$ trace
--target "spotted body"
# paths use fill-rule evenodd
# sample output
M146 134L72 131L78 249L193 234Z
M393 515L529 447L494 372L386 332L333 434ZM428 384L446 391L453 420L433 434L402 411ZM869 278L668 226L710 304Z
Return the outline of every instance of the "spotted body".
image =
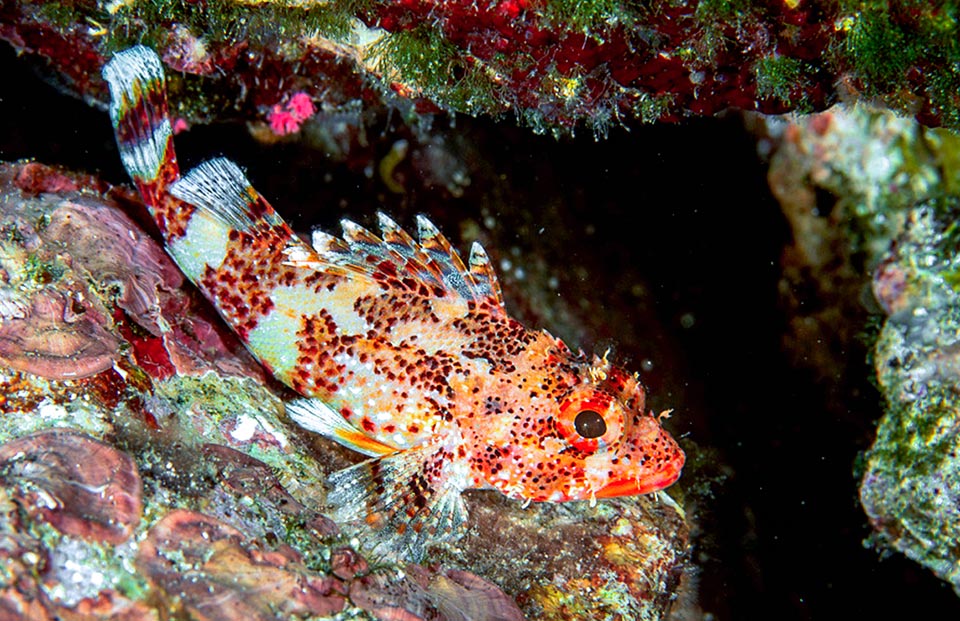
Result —
M646 412L645 391L638 378L600 358L576 353L545 331L527 329L506 313L495 273L483 249L475 243L466 263L426 217L417 218L418 240L411 237L386 215L378 214L380 236L345 220L342 239L316 231L309 246L296 236L231 161L214 158L181 178L174 155L160 61L150 49L137 47L119 54L104 70L113 98L111 112L123 161L158 224L169 253L270 373L305 397L287 406L291 419L372 458L330 476L329 500L342 520L362 520L391 534L394 548L416 556L431 533L454 531L466 518L461 492L473 488L495 488L511 498L528 501L570 501L645 493L662 489L679 478L684 454L654 416Z

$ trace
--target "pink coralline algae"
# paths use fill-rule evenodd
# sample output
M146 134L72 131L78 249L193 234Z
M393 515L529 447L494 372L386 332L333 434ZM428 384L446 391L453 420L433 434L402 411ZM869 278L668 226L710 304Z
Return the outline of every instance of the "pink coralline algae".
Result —
M337 580L304 570L301 557L291 549L269 550L246 538L240 531L221 521L195 512L179 510L169 514L157 523L141 545L136 566L159 591L176 596L184 610L194 619L258 621L291 616L330 616L344 609L347 600L337 589Z
M62 533L114 544L122 543L129 538L140 521L142 509L141 484L135 463L129 456L93 438L71 430L47 430L0 445L0 471L4 483L16 485L19 491L14 498L28 515L37 514Z
M153 335L161 335L164 329L160 314L159 298L160 290L171 291L183 285L183 277L159 246L147 236L139 232L130 218L120 212L103 210L98 204L87 205L74 201L67 201L50 216L50 222L41 234L42 238L60 246L72 256L74 265L89 273L97 273L102 282L119 287L118 305Z
M416 565L407 565L402 573L373 571L365 560L349 547L332 551L329 575L307 569L302 555L289 546L267 547L222 520L192 511L177 510L168 514L153 526L139 550L136 562L138 569L159 592L177 597L179 606L194 619L263 621L292 616L330 616L353 606L368 612L378 619L412 621L523 621L523 616L516 604L497 587L469 572L458 570L433 570Z
M268 120L271 128L276 134L281 136L298 132L303 122L315 114L316 110L310 96L303 92L296 92L285 104L277 104L272 107L268 116Z
M419 565L410 564L404 567L405 579L401 585L392 585L392 589L403 594L405 602L403 609L389 600L377 602L372 591L360 584L351 589L351 597L356 601L365 600L366 608L382 619L441 619L452 621L463 619L490 621L523 621L524 616L515 603L493 584L469 572L451 569L442 570L438 569L431 570ZM417 615L410 614L415 610Z
M72 295L68 297L59 291L44 289L33 294L14 316L3 317L0 323L0 364L51 379L79 379L91 376L111 368L119 353L120 340L105 327L107 319Z

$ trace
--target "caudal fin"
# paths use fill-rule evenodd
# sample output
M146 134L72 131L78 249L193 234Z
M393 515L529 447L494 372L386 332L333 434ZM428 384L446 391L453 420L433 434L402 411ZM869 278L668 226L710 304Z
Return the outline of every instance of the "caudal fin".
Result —
M103 69L103 77L108 82L111 93L110 113L121 157L126 169L140 191L166 236L169 228L176 228L172 221L182 217L168 192L168 187L180 177L173 146L171 125L167 106L163 65L155 52L145 46L136 46L117 54Z

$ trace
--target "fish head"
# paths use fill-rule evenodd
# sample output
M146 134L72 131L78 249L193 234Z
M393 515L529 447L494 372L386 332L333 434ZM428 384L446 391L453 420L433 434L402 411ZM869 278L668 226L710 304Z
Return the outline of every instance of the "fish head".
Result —
M596 356L591 360L564 366L570 370L570 382L539 405L529 419L513 430L512 437L518 440L503 457L509 464L496 467L487 482L511 497L536 501L568 501L645 494L666 488L678 479L685 461L685 455L675 440L661 425L660 417L646 411L646 392L638 378Z

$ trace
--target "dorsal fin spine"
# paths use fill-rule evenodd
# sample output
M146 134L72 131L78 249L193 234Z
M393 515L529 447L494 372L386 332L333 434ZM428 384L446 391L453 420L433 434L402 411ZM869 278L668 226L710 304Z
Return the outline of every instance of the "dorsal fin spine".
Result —
M462 297L466 299L474 298L468 280L468 272L459 255L449 242L429 219L422 215L416 217L421 248L439 268L443 282L446 287L455 291Z
M427 255L416 241L394 221L382 212L377 212L378 219L384 243L389 247L392 253L403 258L401 264L406 266L408 271L414 274L427 285L443 287L444 283L441 270L431 258Z
M494 269L482 247L475 243L467 267L456 250L431 222L423 215L416 217L420 242L415 240L384 213L377 213L381 237L347 218L341 221L344 236L337 238L318 229L313 232L312 245L320 260L314 269L374 277L384 261L391 263L394 270L406 283L411 277L417 285L403 286L423 286L441 296L443 290L451 291L467 302L488 302L491 309L503 309L500 287Z
M496 273L485 250L479 242L473 241L469 257L470 273L473 278L479 297L485 296L491 298L499 306L503 305L502 293Z

